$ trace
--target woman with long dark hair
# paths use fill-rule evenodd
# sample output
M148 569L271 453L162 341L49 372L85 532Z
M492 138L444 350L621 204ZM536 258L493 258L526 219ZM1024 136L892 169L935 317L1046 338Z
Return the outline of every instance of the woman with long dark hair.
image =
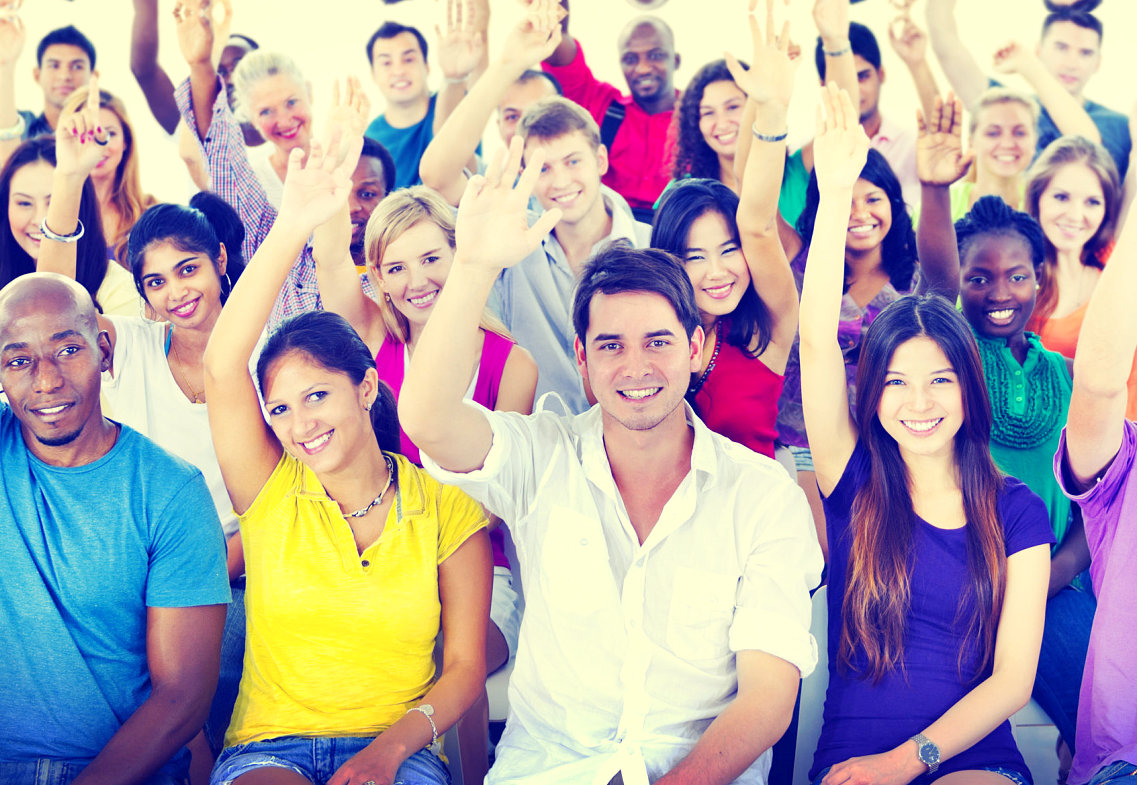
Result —
M937 296L904 296L885 309L867 331L859 354L856 411L850 413L838 327L842 290L841 249L847 229L845 213L869 146L850 99L832 88L825 93L826 117L820 119L814 150L821 196L803 289L800 327L803 402L819 487L825 499L830 550L829 605L830 674L824 723L810 778L831 785L849 781L898 784L916 780L1030 783L1030 773L1016 748L1007 718L1029 700L1041 638L1052 535L1043 503L1022 484L1000 474L989 452L991 411L979 356L967 324L948 301Z

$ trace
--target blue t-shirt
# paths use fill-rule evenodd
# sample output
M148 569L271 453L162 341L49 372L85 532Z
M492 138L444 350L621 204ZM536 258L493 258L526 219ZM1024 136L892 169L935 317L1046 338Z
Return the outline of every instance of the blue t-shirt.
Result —
M992 672L989 665L973 682L965 680L975 672L979 657L973 646L962 660L963 680L960 676L960 651L966 646L964 630L975 611L972 601L956 622L960 598L969 581L966 555L967 529L939 529L917 517L913 531L910 607L902 658L903 670L889 673L878 683L838 668L841 622L852 539L850 514L857 491L869 481L870 455L859 441L844 473L834 490L824 501L830 559L828 602L829 680L825 703L822 730L810 775L812 781L821 770L856 756L876 754L893 748L929 726ZM1044 503L1019 481L1008 477L996 505L1003 525L1006 555L1055 540ZM1008 721L971 747L944 762L935 775L989 766L1000 766L1019 772L1030 782L1030 773L1015 744ZM928 782L933 778L927 773L912 781L917 785ZM854 665L863 664L858 651Z
M217 514L200 471L124 425L112 450L89 465L67 468L50 466L35 458L24 444L19 422L5 403L0 406L0 650L0 763L48 758L82 763L91 761L151 692L146 653L146 608L221 604L229 601L224 542Z
M1085 110L1099 130L1103 147L1111 154L1123 181L1127 171L1131 147L1131 142L1128 118L1124 115L1087 99L1084 104ZM1039 152L1062 135L1045 109L1042 107L1038 127L1038 150Z
M391 126L382 114L375 118L367 128L365 135L381 143L391 154L395 164L395 189L420 184L419 167L421 157L433 138L433 128L437 94L431 94L427 113L421 121L409 127L397 128Z

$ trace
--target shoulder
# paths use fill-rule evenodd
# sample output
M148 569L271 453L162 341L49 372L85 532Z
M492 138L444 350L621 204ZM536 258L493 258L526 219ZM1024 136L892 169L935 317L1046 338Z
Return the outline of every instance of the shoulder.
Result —
M1004 532L1005 551L1008 556L1021 550L1041 544L1053 544L1054 538L1047 509L1042 500L1022 482L1012 477L1004 477L1004 484L997 503L998 509Z

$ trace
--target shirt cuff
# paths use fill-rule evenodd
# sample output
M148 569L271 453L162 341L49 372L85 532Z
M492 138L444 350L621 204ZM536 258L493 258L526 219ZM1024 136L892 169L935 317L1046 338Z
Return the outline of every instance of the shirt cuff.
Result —
M784 660L798 668L802 678L809 676L817 665L818 657L817 641L809 631L782 614L753 608L738 607L729 631L729 646L732 651L756 650L765 652Z
M499 427L495 413L474 401L464 399L463 404L478 409L484 414L492 432L492 442L481 468L466 472L452 472L441 467L425 452L420 450L420 458L424 469L439 482L462 487L469 483L490 483L500 476L511 451L505 429Z

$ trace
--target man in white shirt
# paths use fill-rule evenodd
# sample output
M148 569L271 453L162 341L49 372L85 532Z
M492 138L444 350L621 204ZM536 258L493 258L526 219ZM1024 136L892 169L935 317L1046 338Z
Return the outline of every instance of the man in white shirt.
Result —
M659 783L765 783L770 748L788 726L800 678L816 664L816 644L809 633L810 591L819 581L822 563L804 495L777 464L707 430L683 399L699 362L704 340L689 278L679 262L663 252L610 246L585 264L572 308L577 362L599 405L576 417L498 413L462 403L470 367L479 348L479 316L501 269L530 253L562 215L555 206L528 228L525 204L544 164L545 150L525 151L529 167L516 182L522 146L515 140L508 163L471 180L457 217L457 249L449 277L406 373L399 417L433 475L470 493L509 523L520 560L527 607L510 692L511 714L487 783Z

